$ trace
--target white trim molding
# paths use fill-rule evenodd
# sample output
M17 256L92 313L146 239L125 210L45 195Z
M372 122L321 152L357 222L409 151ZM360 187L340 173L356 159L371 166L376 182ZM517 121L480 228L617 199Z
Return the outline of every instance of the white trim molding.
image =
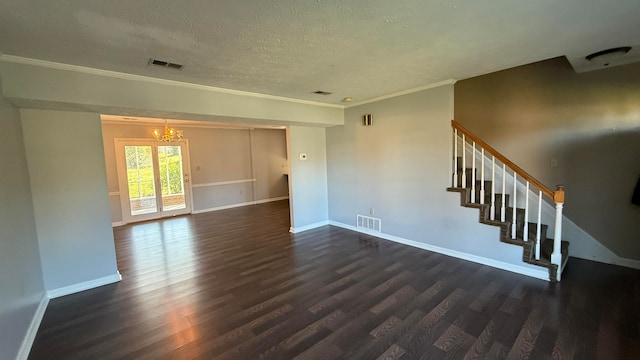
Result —
M302 104L341 109L345 107L341 105L312 101L272 95L243 91L196 84L132 74L86 67L75 65L60 63L11 55L0 54L0 61L37 66L46 68L69 71L94 75L130 80L167 85L177 86L185 88L202 90L219 93L236 95Z
M407 239L379 232L367 231L354 226L334 221L329 221L329 225L335 226L387 240L414 247L473 262L508 271L547 281L550 281L549 277L549 273L547 269L541 270L532 269L530 268L474 255L436 246Z
M322 221L303 226L299 227L290 227L290 228L289 232L295 234L306 231L310 230L327 225L329 225L329 221L327 220L323 220L325 221Z
M119 271L115 274L96 279L80 283L59 288L47 291L47 296L52 299L68 295L87 290L110 284L118 282L122 280L122 277Z
M208 187L213 186L217 186L234 184L245 183L255 182L258 180L254 178L255 179L245 179L226 181L207 183L195 184L191 184L192 188Z
M254 201L250 202L239 203L227 205L216 207L202 209L193 211L192 214L198 214L228 209L246 206L253 205L254 205Z
M565 215L563 215L562 226L562 238L570 242L569 253L570 257L631 268L636 269L640 269L640 260L631 259L622 257L616 254L594 237L575 223ZM554 216L554 207L544 201L542 211L549 217Z
M271 198L259 200L254 201L253 203L256 204L260 204L277 201L284 200L288 200L289 198L289 196L283 196L281 197Z
M43 318L50 299L49 298L46 293L43 294L38 306L35 312L25 335L22 342L15 360L27 360L29 355L38 330Z
M619 257L618 255L618 259L614 260L613 264L626 267L640 270L640 261L638 260L627 258Z
M345 108L349 108L366 104L383 100L400 96L409 94L442 86L449 85L453 85L458 81L453 79L446 80L430 84L415 88L402 91L381 96L363 100L345 106Z
M289 199L289 196L282 196L284 197L279 197L259 200L247 202L233 204L216 207L210 208L201 209L193 211L192 214L199 214L208 212L228 209L240 207L260 204L277 201Z

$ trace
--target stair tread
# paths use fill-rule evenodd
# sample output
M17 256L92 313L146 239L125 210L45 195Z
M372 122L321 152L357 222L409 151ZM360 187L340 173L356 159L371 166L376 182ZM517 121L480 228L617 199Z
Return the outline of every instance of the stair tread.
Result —
M562 263L560 269L556 269L556 265L551 263L551 254L553 247L553 239L547 238L549 224L540 224L540 233L538 237L538 223L525 220L525 209L511 206L504 206L505 221L500 220L502 213L502 201L504 196L505 205L509 204L511 194L492 193L492 180L477 179L478 168L471 167L464 166L465 178L465 186L463 187L463 174L462 157L458 156L456 160L457 176L453 173L455 184L460 186L446 188L451 192L459 192L461 196L461 205L468 208L476 208L480 210L480 222L484 224L501 227L500 239L502 242L523 246L523 261L548 268L550 272L550 280L555 281L555 271L561 271L567 261L569 244L566 240L561 242ZM540 237L540 259L531 258L532 245ZM491 202L495 196L494 213L491 212ZM512 226L515 226L515 239L511 238ZM482 199L481 192L484 183L484 199ZM527 225L527 234L524 234L525 221ZM514 216L515 210L515 224L513 224ZM476 178L472 177L475 172ZM492 216L495 220L490 220Z

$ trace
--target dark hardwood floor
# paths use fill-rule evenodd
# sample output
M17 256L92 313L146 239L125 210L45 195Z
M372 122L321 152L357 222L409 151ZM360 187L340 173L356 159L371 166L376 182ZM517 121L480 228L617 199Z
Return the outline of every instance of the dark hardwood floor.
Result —
M114 229L121 282L50 301L29 359L465 359L485 358L578 359L640 359L640 272L571 258L561 283L557 285L329 226L293 235L288 233L288 202L280 202L125 226Z

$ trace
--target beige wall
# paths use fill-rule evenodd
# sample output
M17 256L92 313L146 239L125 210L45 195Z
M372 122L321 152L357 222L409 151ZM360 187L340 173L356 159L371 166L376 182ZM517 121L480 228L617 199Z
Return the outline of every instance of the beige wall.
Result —
M244 204L288 196L288 188L284 173L286 166L286 136L284 130L274 129L232 129L190 126L181 128L189 144L191 183L193 187L193 197L194 213L222 207ZM120 206L118 180L114 146L114 138L129 138L148 139L153 125L143 125L114 124L106 122L102 124L107 178L111 201L112 222L116 223L122 220ZM236 183L221 185L215 183L245 181Z
M284 175L288 170L286 135L285 130L255 129L253 146L255 150L253 154L254 174L261 180L256 182L256 199L267 199L273 197L284 196L288 196L288 184Z
M640 260L640 224L637 220L640 213L640 209L630 204L632 192L640 174L640 63L580 74L576 73L564 58L558 58L461 81L455 85L455 119L549 186L564 184L568 193L564 213L578 225L619 256ZM558 166L551 166L553 159L557 159Z

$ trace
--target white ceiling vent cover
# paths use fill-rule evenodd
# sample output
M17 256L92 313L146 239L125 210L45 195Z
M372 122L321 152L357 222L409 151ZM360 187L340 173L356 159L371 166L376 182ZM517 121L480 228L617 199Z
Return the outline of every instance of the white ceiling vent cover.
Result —
M375 232L381 232L381 219L357 214L357 228L362 229L364 229Z

